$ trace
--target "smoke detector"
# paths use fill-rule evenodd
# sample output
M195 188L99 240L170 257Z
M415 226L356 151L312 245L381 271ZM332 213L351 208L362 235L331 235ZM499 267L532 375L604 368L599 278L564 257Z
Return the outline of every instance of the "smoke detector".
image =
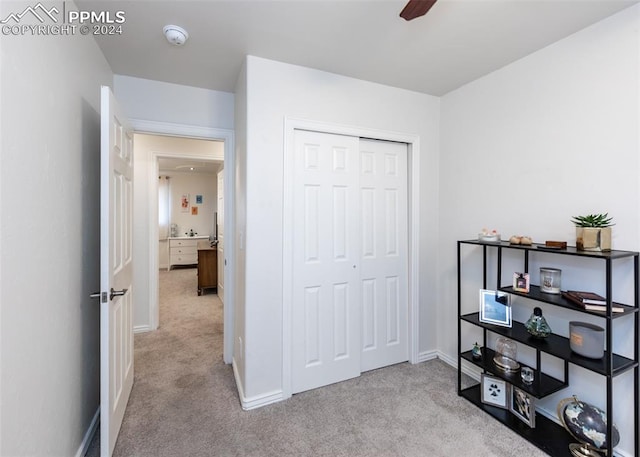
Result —
M166 25L163 29L166 38L168 42L176 46L182 46L187 40L189 36L186 30L181 27L174 25Z

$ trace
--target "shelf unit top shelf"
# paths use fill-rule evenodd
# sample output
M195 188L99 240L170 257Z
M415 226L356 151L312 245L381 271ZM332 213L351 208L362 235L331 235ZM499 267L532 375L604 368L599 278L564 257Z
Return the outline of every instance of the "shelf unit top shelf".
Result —
M544 244L538 243L534 243L531 245L522 245L512 244L508 241L503 240L494 242L475 240L462 240L458 243L486 246L500 247L504 248L524 250L537 252L576 256L592 258L607 259L616 259L630 257L638 257L640 253L635 251L614 250L603 252L578 250L575 246L569 246L565 249L555 249L547 248Z
M512 286L501 287L499 290L510 294L550 304L559 307L569 309L572 311L588 314L605 318L607 317L606 312L583 309L578 305L565 298L560 294L542 293L539 286L531 285L529 293L515 291ZM638 308L620 303L613 302L613 305L624 308L623 312L612 313L612 318L618 318L627 316L638 312Z
M584 357L574 353L570 347L569 339L555 334L550 335L545 339L536 338L529 334L525 327L522 323L514 321L511 328L484 323L479 320L479 313L475 313L467 314L460 317L463 321L486 329L496 334L513 339L513 340L556 357L566 360L573 364L605 376L609 373L609 365L611 365L611 375L616 376L629 370L639 365L633 360L616 354L612 354L611 363L606 350L604 356L600 359L592 359Z

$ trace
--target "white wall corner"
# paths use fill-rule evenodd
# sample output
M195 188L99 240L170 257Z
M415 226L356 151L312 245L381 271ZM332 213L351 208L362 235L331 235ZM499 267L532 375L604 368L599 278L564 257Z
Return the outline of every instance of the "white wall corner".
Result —
M143 333L151 331L152 329L150 325L138 325L133 328L134 334Z
M439 355L438 351L434 350L431 350L427 351L423 351L418 353L416 358L415 361L411 361L411 363L419 363L429 361L438 358L440 358Z
M245 397L244 391L238 371L235 357L232 362L233 371L236 384L242 409L246 411L259 408L271 404L279 402L285 399L284 395L282 390L273 391L252 397Z

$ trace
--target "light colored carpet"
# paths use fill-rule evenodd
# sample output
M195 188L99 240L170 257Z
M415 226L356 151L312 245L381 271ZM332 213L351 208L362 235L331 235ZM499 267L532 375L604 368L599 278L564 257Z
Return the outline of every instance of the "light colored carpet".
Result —
M456 370L438 360L412 365L405 363L365 373L358 378L296 395L289 400L250 411L241 410L231 367L222 363L222 305L215 294L196 295L196 269L180 269L160 273L161 327L158 331L135 336L135 382L114 455L119 457L168 456L256 456L338 456L361 457L387 456L410 457L414 456L539 457L545 454L456 394ZM99 440L95 438L86 456L99 456Z

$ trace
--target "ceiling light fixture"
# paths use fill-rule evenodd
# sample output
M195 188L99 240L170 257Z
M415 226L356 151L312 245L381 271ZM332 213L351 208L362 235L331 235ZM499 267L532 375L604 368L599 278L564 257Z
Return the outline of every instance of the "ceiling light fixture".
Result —
M166 38L168 42L176 46L182 46L187 40L189 36L186 30L181 27L174 25L166 25L163 29Z

